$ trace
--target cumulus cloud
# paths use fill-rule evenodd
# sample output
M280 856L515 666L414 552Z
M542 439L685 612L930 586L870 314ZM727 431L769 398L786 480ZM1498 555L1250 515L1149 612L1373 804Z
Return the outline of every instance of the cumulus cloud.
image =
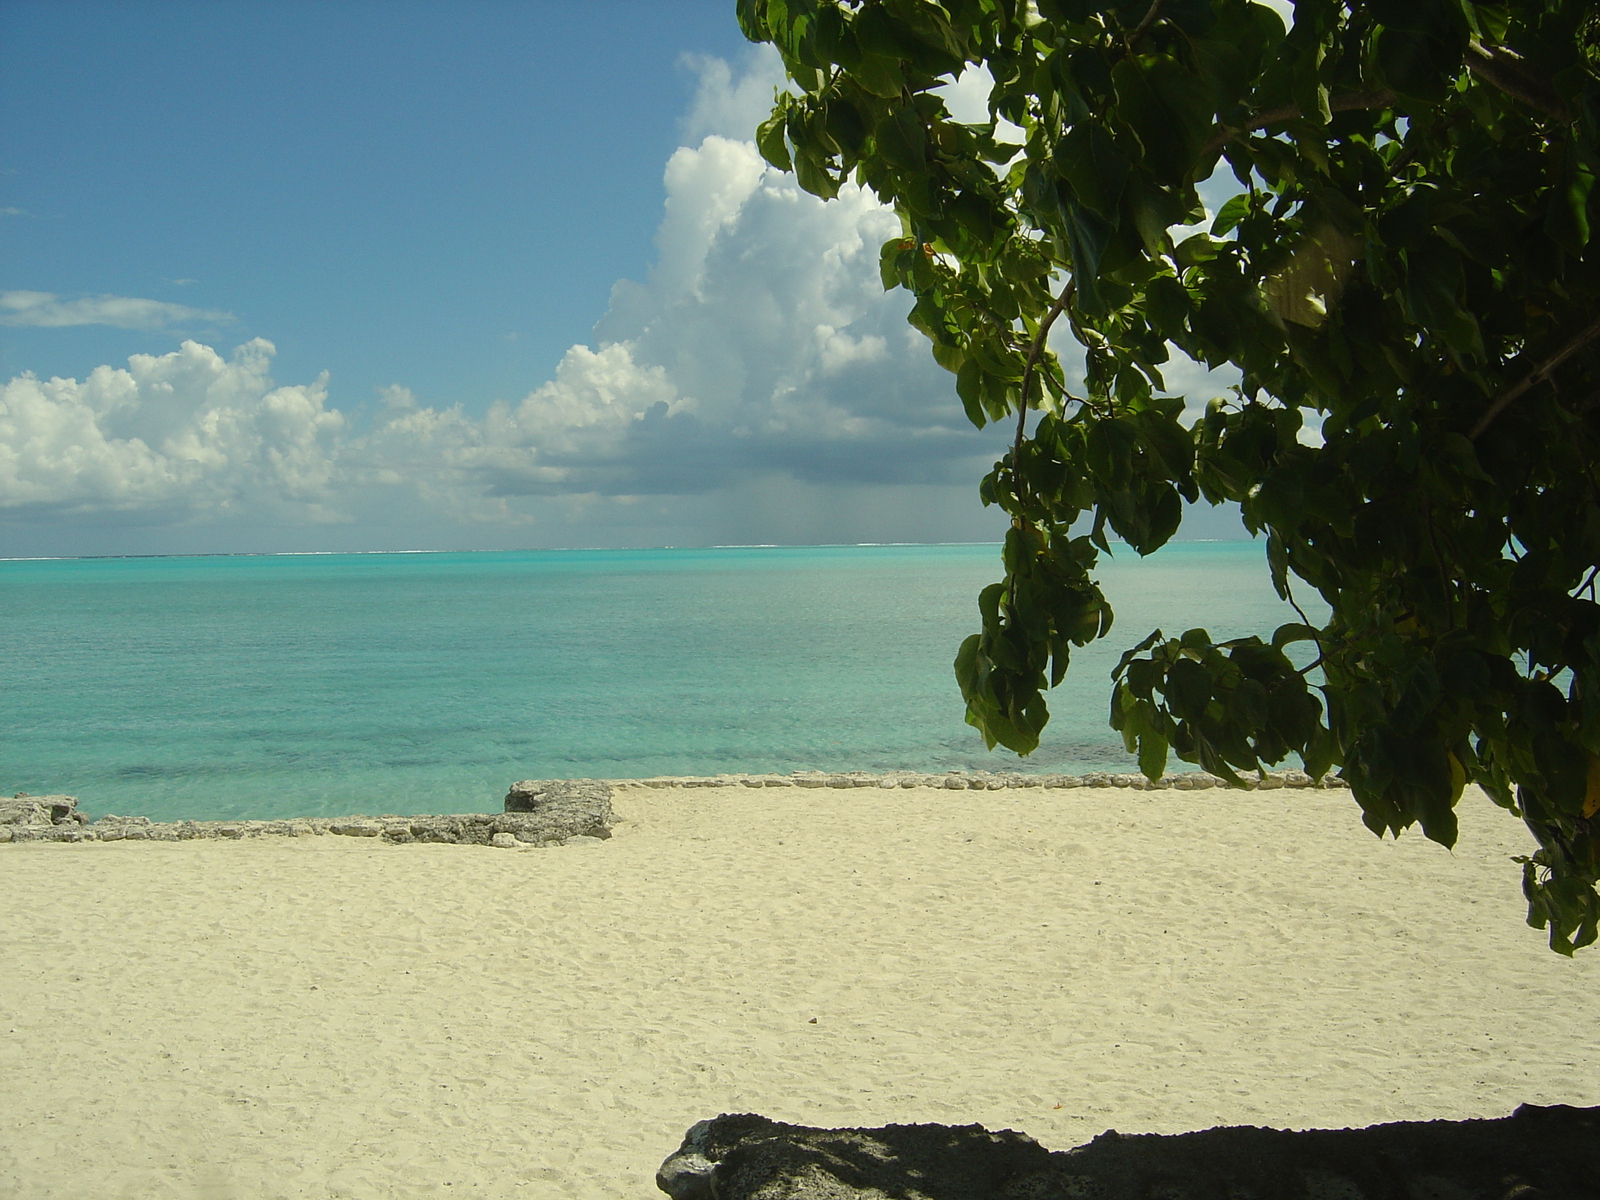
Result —
M924 339L905 323L910 297L881 290L878 248L899 232L898 220L869 193L847 184L834 202L822 203L764 164L748 136L782 74L768 51L754 53L741 74L714 60L696 60L701 90L683 126L693 137L667 162L655 267L641 280L619 280L590 345L571 346L547 380L519 399L440 407L398 382L379 391L376 404L330 406L327 378L283 387L270 378L272 344L257 338L225 357L191 340L169 355L132 357L125 369L101 366L81 381L21 376L0 388L0 516L11 523L118 519L168 527L234 518L299 527L500 529L506 544L663 544L718 541L935 540L995 536L1004 520L976 504L975 482L1005 446L1005 430L974 431L964 417L950 375L934 365ZM45 293L5 293L0 309L10 323L167 322L224 316L146 300L59 300ZM958 104L981 106L988 82L974 76L955 85Z
M767 168L749 143L712 135L673 154L665 172L666 208L658 235L658 261L645 282L619 281L593 346L572 346L548 382L515 403L497 402L477 421L456 410L435 410L394 389L384 396L384 415L343 449L378 479L387 461L450 476L450 491L506 502L500 511L515 513L518 498L588 496L635 502L642 497L702 496L775 476L813 483L960 485L966 492L999 443L965 424L950 377L934 365L921 338L905 324L906 296L883 293L875 268L879 245L898 230L895 218L868 194L850 186L830 205L801 193L790 178Z
M196 323L226 323L235 320L231 314L194 308L155 300L104 295L66 300L47 292L11 290L0 292L0 325L19 327L53 327L103 325L127 329L154 331Z
M705 137L713 135L736 140L752 140L757 126L770 115L775 90L783 89L787 83L780 57L774 47L765 44L751 47L742 71L737 71L725 60L711 56L685 55L682 64L699 78L696 94L689 110L680 122L680 134L685 145L698 145Z
M346 418L326 407L326 377L307 385L277 387L267 373L274 347L261 338L239 347L229 360L191 340L166 356L133 355L126 370L99 366L83 380L19 376L0 388L0 508L37 516L130 513L171 520L202 512L221 514L245 510L312 521L329 519L337 442Z
M360 520L425 509L435 519L510 524L612 508L658 521L700 523L703 540L793 533L779 516L830 508L798 499L805 488L832 488L894 513L882 488L949 489L970 510L974 481L1002 441L967 426L948 375L933 364L923 341L904 321L908 297L882 291L875 266L881 242L899 232L894 215L854 186L826 205L765 165L749 141L710 131L673 154L664 171L665 202L654 267L642 281L620 280L591 345L572 346L547 381L517 401L496 401L480 411L435 406L396 383L362 416L329 408L326 381L281 388L269 376L271 344L253 340L227 359L192 341L165 357L135 356L126 369L98 368L83 380L16 378L0 390L0 509L35 514L145 513L151 520L194 521L255 508L302 521ZM690 128L732 131L771 96L773 64L759 54L741 77L707 60ZM129 308L29 293L7 305L11 320L147 319L194 310ZM938 509L924 494L913 510Z

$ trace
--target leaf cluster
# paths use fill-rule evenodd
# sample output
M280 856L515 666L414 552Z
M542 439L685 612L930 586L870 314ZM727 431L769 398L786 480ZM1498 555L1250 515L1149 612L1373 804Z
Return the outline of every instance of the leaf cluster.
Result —
M1260 637L1213 643L1203 629L1143 639L1115 671L1110 719L1152 778L1174 754L1232 781L1296 755L1314 775L1337 769L1378 834L1411 828L1450 846L1462 787L1475 782L1528 825L1540 847L1521 864L1530 920L1565 954L1600 933L1600 473L1600 263L1594 232L1600 136L1600 21L1582 0L1297 0L1293 25L1249 0L738 0L745 35L778 47L791 80L757 135L764 156L823 198L853 180L896 208L903 230L881 250L883 284L913 293L912 323L927 336L975 425L1015 418L1012 446L982 483L982 498L1011 515L1002 580L980 596L981 631L963 643L955 668L969 718L990 744L1030 753L1049 719L1044 693L1063 677L1072 649L1109 632L1113 614L1092 573L1115 537L1143 556L1179 531L1186 502L1238 503L1280 597L1313 588L1331 611ZM1194 418L1161 373L1175 356L1239 371L1239 386ZM940 89L978 65L993 79L987 121L956 122ZM1070 378L1049 345L1055 327L1082 351L1082 378ZM1234 180L1235 195L1209 215L1196 188L1206 178Z

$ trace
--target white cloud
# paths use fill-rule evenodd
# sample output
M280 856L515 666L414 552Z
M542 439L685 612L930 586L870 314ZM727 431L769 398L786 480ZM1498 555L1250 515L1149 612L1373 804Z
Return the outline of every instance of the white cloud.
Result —
M729 139L753 141L756 129L770 114L775 90L786 88L787 82L780 57L774 47L765 44L751 47L743 71L737 74L726 60L708 56L685 55L682 64L698 76L696 96L689 110L680 123L681 138L686 145L698 145L705 137L714 135Z
M993 456L997 438L970 430L955 399L952 378L933 364L923 340L903 322L909 298L883 292L875 271L879 245L899 229L894 216L854 186L828 205L802 193L791 178L766 168L750 143L712 135L673 154L664 173L666 199L655 267L644 282L619 281L608 313L596 328L597 346L572 346L549 381L517 403L495 403L481 420L385 398L386 410L403 410L350 442L347 453L372 467L389 458L449 471L452 489L509 515L537 511L540 498L583 496L586 504L631 503L642 497L724 497L776 476L820 486L879 483L958 487L970 499L974 478Z
M0 325L19 327L58 327L92 325L105 325L119 328L152 331L194 323L226 323L235 320L231 314L194 308L155 300L105 295L66 300L50 293L20 290L0 291Z
M1006 443L1005 429L976 431L965 421L950 375L933 364L925 339L905 323L910 297L883 291L876 271L879 246L900 231L894 214L852 184L824 204L763 163L743 131L772 95L773 57L758 52L742 75L708 59L697 63L702 90L685 124L699 139L675 152L666 166L657 262L643 281L619 280L591 345L571 346L547 381L518 400L438 408L397 381L362 410L330 408L327 379L281 387L269 376L273 346L257 338L225 358L190 340L167 356L133 356L125 370L99 366L82 381L19 376L0 389L0 516L12 530L69 521L198 528L231 522L302 530L292 545L330 547L335 528L366 531L350 545L639 544L842 540L941 540L998 536L1005 518L978 505L975 484ZM8 313L171 321L220 316L151 301L61 300L43 293L7 293Z
M166 520L249 511L310 521L326 520L334 515L327 505L334 474L333 449L346 420L326 407L326 377L309 385L276 387L267 372L274 347L257 338L238 348L230 360L190 340L169 355L132 355L127 369L97 368L82 381L21 375L0 388L0 510L51 516L134 512Z
M253 513L279 522L454 523L463 526L609 528L654 526L643 540L784 540L797 535L802 513L830 523L809 539L971 536L977 508L973 485L1004 439L966 426L949 375L933 365L923 339L903 322L909 298L883 292L875 271L879 245L899 230L894 216L854 186L826 205L762 163L752 144L713 135L675 152L664 171L665 202L655 267L643 282L621 281L593 344L571 347L549 380L516 402L497 401L475 415L458 406L438 409L399 383L381 390L369 414L351 418L328 406L327 381L281 388L270 377L271 344L253 340L227 360L193 341L162 357L134 356L126 369L98 368L83 381L18 377L0 390L0 512L35 521L122 513L154 523L193 524ZM555 541L607 540L609 534L556 533Z
M966 124L986 124L990 118L989 97L993 87L993 76L984 65L974 64L969 66L953 81L934 90L943 100L953 120ZM1019 127L1001 115L997 121L995 133L999 140L1021 146L1026 140L1026 133Z

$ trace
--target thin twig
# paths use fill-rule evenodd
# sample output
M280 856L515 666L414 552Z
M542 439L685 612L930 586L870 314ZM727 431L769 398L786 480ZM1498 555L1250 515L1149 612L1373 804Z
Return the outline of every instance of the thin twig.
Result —
M1480 437L1500 414L1523 394L1550 377L1552 372L1586 344L1600 334L1600 319L1599 317L1553 355L1542 362L1513 386L1498 397L1470 432L1469 437L1474 440Z
M1145 15L1138 25L1127 35L1123 42L1131 54L1135 45L1156 19L1163 4L1163 0L1153 0Z
M1285 586L1286 596L1291 606L1301 618L1302 623L1311 628L1315 628L1311 623L1309 618L1294 599L1291 588L1286 577L1285 582Z
M1057 318L1070 302L1075 290L1075 279L1071 279L1066 285L1042 320L1029 349L1019 387L1019 417L1013 445L1013 472L1018 471L1028 406L1028 391L1037 363L1043 352L1049 330Z
M1591 600L1595 598L1594 585L1597 575L1600 575L1600 564L1597 564L1590 572L1586 580L1575 589L1575 593L1581 593L1586 589L1590 590Z

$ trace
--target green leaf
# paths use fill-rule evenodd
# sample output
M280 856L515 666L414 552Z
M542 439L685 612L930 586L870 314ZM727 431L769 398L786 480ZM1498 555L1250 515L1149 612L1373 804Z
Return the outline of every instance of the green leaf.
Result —
M1589 200L1595 177L1592 168L1580 159L1573 148L1565 153L1559 183L1551 191L1550 204L1544 223L1545 231L1552 240L1572 254L1580 254L1590 241Z
M1237 227L1241 220L1251 212L1251 197L1246 193L1241 193L1227 200L1218 211L1210 227L1211 234L1215 237L1223 237Z
M1304 769L1314 779L1321 780L1338 760L1338 743L1334 735L1325 727L1318 724L1301 752Z
M1086 208L1075 202L1066 207L1066 228L1079 304L1085 313L1098 316L1104 314L1109 306L1099 274L1100 262L1110 240L1112 231L1109 225Z
M1288 551L1280 535L1274 530L1268 536L1266 550L1270 578L1275 591L1281 600L1289 600L1288 569Z
M1187 70L1174 58L1164 54L1122 58L1112 69L1112 78L1118 104L1118 115L1129 124L1145 150L1144 163L1158 182L1176 186L1189 181L1202 148L1210 136L1215 117L1211 90L1203 79Z
M1169 747L1167 739L1152 729L1141 734L1138 740L1138 760L1140 771L1152 782L1159 780L1165 771Z
M832 199L838 194L839 181L812 155L797 155L794 159L793 166L798 183L805 191L825 199Z
M1426 103L1435 103L1443 99L1453 80L1452 75L1461 62L1459 55L1453 59L1441 44L1426 34L1406 29L1390 27L1380 31L1376 44L1378 69L1384 81L1397 92L1406 97Z
M934 360L944 369L952 373L958 373L966 361L965 356L958 347L940 342L934 342L932 349Z
M1271 644L1274 649L1281 650L1288 645L1305 641L1317 642L1320 637L1320 631L1314 627L1301 623L1286 623L1275 630Z
M866 92L879 98L890 99L900 97L906 89L906 80L897 58L871 53L861 53L851 74L852 81Z
M1157 629L1147 636L1140 642L1121 656L1117 665L1111 673L1111 678L1116 679L1121 678L1130 665L1138 655L1143 653L1162 640L1163 635L1161 630Z
M1115 418L1098 420L1088 428L1085 445L1087 465L1096 482L1108 490L1121 490L1132 473L1133 455L1138 439L1136 430L1130 421Z
M1210 674L1201 663L1189 658L1179 658L1168 670L1164 692L1175 714L1185 720L1197 721L1203 718L1212 697L1212 680Z
M1145 304L1151 323L1162 337L1171 340L1183 338L1188 332L1188 320L1193 312L1187 292L1175 277L1159 274L1146 285Z
M736 0L736 18L740 28L747 40L759 43L771 40L771 33L766 21L766 0Z
M1118 206L1132 167L1109 134L1099 124L1075 125L1057 145L1053 159L1057 169L1083 205L1108 222L1115 224Z
M898 20L908 36L943 58L959 61L963 58L963 44L946 15L935 5L918 0L883 0L884 9ZM930 65L938 74L949 67L937 58Z
M792 163L785 139L787 116L786 109L780 104L768 119L759 125L756 137L757 147L766 161L780 170L791 170Z
M902 285L901 272L899 262L902 254L915 248L915 244L907 239L897 238L885 242L880 249L879 264L880 279L886 292Z
M967 418L977 428L982 429L989 421L982 402L984 375L983 369L973 357L966 357L957 371L957 391Z
M979 690L979 676L977 663L978 653L982 640L980 635L974 634L965 639L960 646L954 664L954 668L962 696L970 700Z
M914 107L907 105L901 105L889 111L877 124L875 134L880 155L890 164L904 171L921 171L926 161L926 139L924 126Z

